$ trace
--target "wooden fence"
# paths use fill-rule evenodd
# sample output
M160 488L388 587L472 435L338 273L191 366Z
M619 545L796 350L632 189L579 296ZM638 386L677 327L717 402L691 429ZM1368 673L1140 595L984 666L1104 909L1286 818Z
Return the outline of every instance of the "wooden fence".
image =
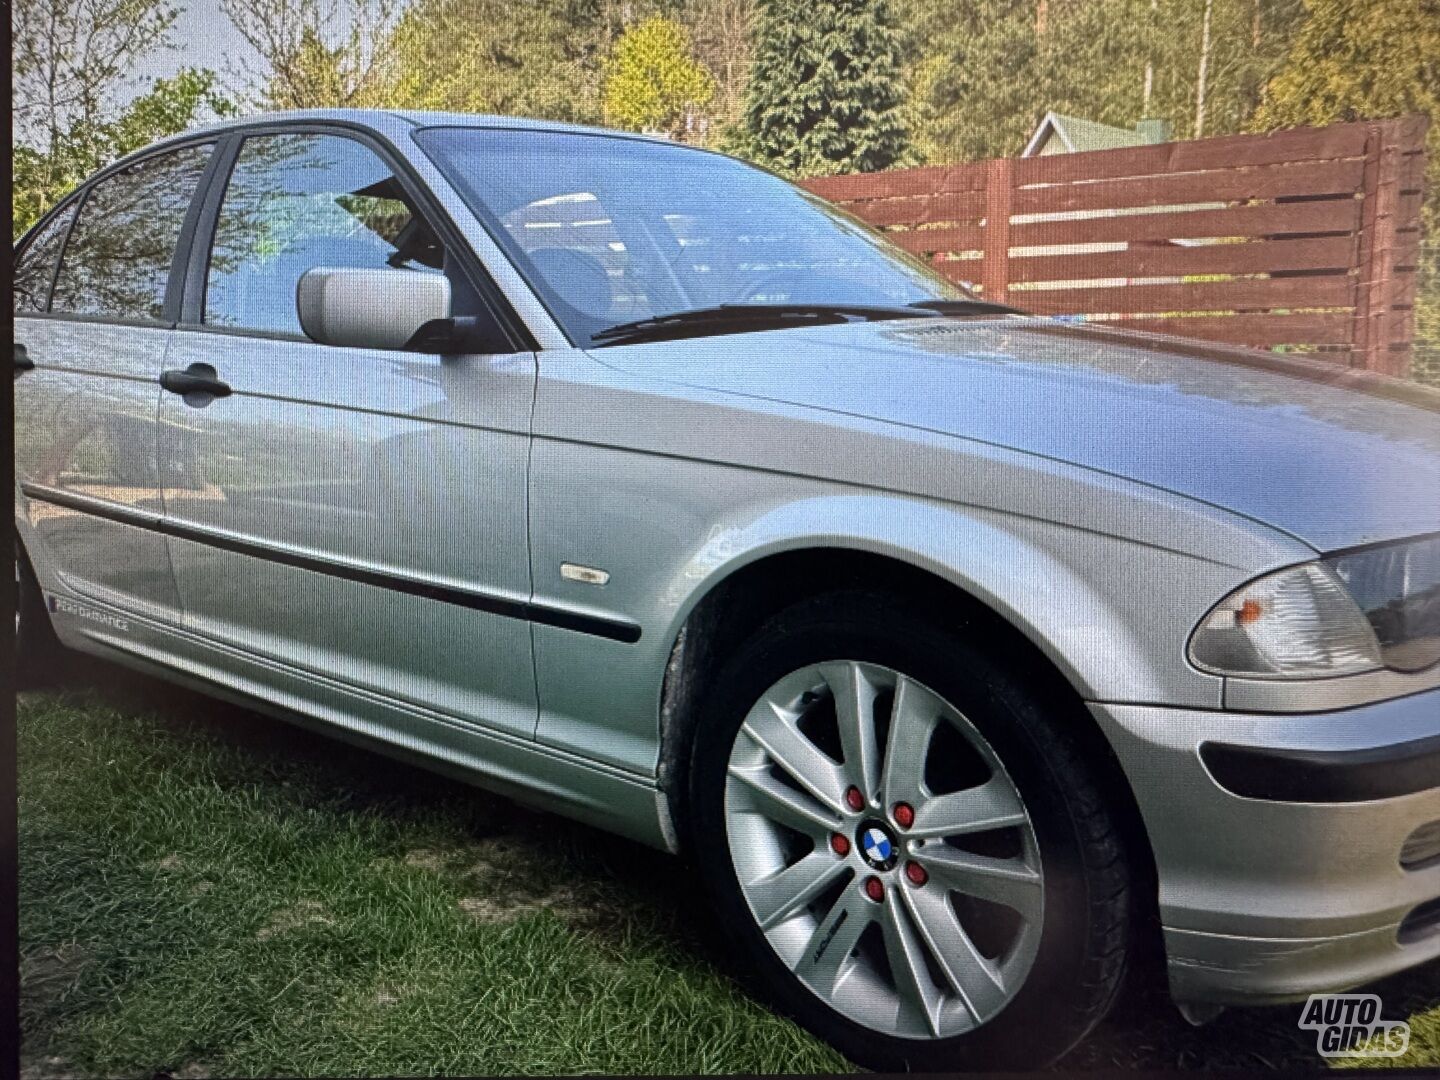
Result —
M1405 374L1411 351L1426 117L1415 117L1079 153L809 179L806 186L874 226L903 248L929 259L950 279L970 284L984 296L1039 313L1072 315L1196 338L1261 347L1289 346L1376 371Z

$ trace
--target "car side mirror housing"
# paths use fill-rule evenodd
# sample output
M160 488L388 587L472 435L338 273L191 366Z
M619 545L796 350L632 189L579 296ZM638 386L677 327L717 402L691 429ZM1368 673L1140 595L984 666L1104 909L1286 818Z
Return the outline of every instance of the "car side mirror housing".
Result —
M305 334L318 343L336 346L400 351L411 347L418 330L436 320L449 320L451 308L451 283L442 275L393 270L317 267L306 271L298 281L296 298L299 321Z

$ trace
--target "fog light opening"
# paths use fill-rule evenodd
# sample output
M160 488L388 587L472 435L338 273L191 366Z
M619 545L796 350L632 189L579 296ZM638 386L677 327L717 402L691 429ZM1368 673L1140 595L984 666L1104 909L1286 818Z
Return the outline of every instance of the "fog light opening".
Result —
M1423 870L1440 863L1440 819L1422 825L1416 829L1407 837L1402 846L1399 858L1402 868L1408 871L1416 871Z
M1398 927L1397 939L1400 945L1408 945L1429 939L1440 933L1440 896L1413 908Z

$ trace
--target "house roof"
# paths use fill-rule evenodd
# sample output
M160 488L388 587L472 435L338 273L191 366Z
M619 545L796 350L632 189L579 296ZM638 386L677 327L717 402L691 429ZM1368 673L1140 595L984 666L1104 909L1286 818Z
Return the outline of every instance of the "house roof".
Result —
M1066 116L1053 112L1047 112L1022 153L1022 157L1034 156L1051 137L1059 138L1067 151L1076 152L1145 145L1152 141L1146 134L1134 129L1117 127L1081 118Z

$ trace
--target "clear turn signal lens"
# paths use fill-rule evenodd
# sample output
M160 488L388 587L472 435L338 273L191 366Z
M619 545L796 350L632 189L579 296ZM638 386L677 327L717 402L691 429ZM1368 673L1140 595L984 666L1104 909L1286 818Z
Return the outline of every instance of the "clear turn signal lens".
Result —
M1191 662L1201 669L1222 675L1288 679L1316 678L1352 674L1383 668L1379 644L1369 622L1334 571L1319 563L1308 563L1263 577L1235 591L1210 612L1193 633L1189 648Z

